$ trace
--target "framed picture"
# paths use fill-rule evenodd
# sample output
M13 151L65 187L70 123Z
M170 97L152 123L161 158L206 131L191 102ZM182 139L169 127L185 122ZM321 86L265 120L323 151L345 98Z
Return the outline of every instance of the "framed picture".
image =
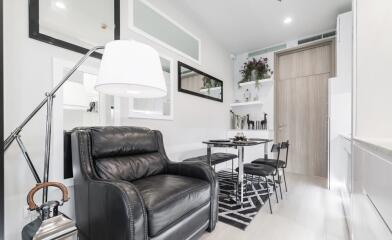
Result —
M92 47L105 45L109 41L120 39L120 0L85 0L81 1L75 0L29 0L29 37L46 43L84 54L88 52ZM101 58L102 54L98 52L92 54L93 57Z

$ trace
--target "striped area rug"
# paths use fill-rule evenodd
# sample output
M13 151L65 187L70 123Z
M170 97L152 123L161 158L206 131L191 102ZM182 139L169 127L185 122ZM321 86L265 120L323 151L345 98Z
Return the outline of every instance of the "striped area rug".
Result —
M265 202L268 206L268 191L264 182L259 184L257 180L251 183L253 184L248 183L246 192L244 190L244 202L243 206L237 205L233 193L235 187L234 183L236 182L237 176L235 171L233 177L231 172L224 171L220 171L218 174L220 188L219 203L219 221L225 223L243 230L248 226L261 208ZM232 197L228 197L229 194Z

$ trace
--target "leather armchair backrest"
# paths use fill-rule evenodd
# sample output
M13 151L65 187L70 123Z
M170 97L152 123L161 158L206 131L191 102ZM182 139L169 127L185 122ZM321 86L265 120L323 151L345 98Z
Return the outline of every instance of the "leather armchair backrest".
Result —
M165 171L167 162L160 152L159 143L161 139L157 137L156 132L146 128L130 127L94 127L89 129L91 140L91 153L95 170L99 177L106 180L120 180L131 181L145 177L160 174Z

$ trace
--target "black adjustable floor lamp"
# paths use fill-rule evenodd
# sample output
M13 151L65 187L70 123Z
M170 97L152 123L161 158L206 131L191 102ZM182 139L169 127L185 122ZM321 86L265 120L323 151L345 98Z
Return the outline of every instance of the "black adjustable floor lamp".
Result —
M105 49L101 63L97 81L95 85L95 89L100 92L105 94L128 97L156 98L165 96L167 92L166 85L161 66L159 55L153 48L144 44L134 41L118 40L107 43L105 47L101 46L94 47L85 54L65 76L61 82L53 88L50 92L46 93L44 98L19 126L14 129L4 142L4 151L6 151L14 141L16 141L37 183L48 182L49 178L49 170L50 160L53 100L56 93L63 85L88 58L92 54L98 50ZM45 106L47 112L46 121L46 130L43 181L39 176L24 144L20 136L20 133L29 121ZM48 193L47 188L43 188L43 203L47 202Z

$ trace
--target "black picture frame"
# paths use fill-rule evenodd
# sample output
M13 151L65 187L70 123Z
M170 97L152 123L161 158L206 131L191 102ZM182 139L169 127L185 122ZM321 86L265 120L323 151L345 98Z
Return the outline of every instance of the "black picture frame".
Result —
M196 96L220 102L223 102L223 81L216 78L210 75L192 67L182 62L178 61L178 91L181 92ZM182 85L182 80L181 67L183 67L195 72L199 74L207 77L216 81L221 82L222 90L220 99L209 96L182 88L181 83Z
M89 50L89 49L79 46L75 44L71 43L43 34L39 32L39 0L29 0L29 37L33 39L47 43L56 46L83 54L86 54ZM120 0L114 0L114 22L115 26L114 33L114 40L120 39ZM95 52L90 56L100 59L102 58L102 53Z

